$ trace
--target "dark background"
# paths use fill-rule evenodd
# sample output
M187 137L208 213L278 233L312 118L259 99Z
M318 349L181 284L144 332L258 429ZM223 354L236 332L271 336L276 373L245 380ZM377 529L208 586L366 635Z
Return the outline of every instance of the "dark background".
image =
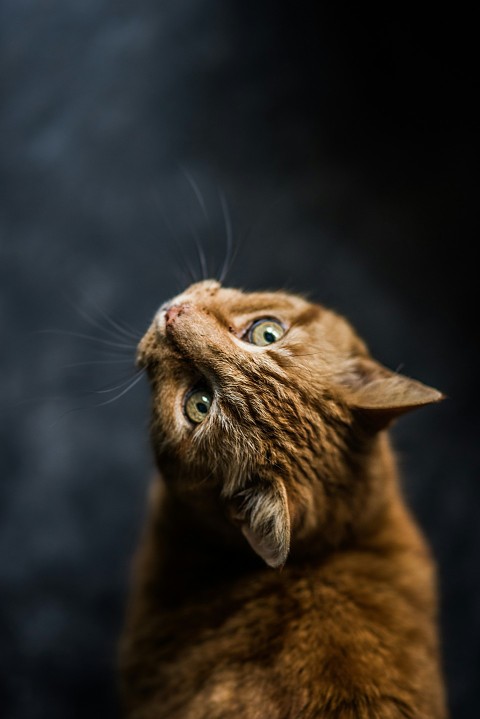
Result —
M0 0L0 25L2 36L0 302L1 343L0 610L0 714L9 719L116 717L115 651L122 620L130 561L140 530L151 463L147 437L148 390L143 380L117 401L108 402L127 388L135 341L112 325L103 313L143 332L159 304L188 282L189 265L200 275L194 237L204 245L212 274L223 264L229 220L239 249L228 282L248 288L286 287L303 292L349 316L381 362L445 391L449 400L401 419L394 432L409 501L430 541L440 566L444 655L452 718L477 718L480 626L478 402L476 264L478 182L474 143L478 125L473 113L476 85L473 20L457 11L421 18L403 8L388 15L319 4L239 0L81 0ZM97 337L98 341L42 331L53 329Z

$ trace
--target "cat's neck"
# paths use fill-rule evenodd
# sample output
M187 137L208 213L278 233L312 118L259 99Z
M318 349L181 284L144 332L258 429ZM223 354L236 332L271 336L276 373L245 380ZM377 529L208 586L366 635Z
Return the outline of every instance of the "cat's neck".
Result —
M415 541L417 536L399 489L395 461L387 435L383 431L370 442L369 449L357 463L355 480L365 487L365 494L360 494L355 510L343 518L341 502L336 515L329 516L324 524L313 525L304 536L296 537L294 526L289 562L319 561L332 552L364 547L382 549L383 544L396 544L402 536L407 542ZM213 487L190 493L178 492L173 481L168 477L160 496L156 500L154 514L157 518L159 539L181 566L211 567L213 571L220 566L224 569L232 563L236 565L235 574L243 566L247 570L264 566L261 559L254 555L239 530L230 520L217 489ZM351 497L346 497L345 502L351 503Z

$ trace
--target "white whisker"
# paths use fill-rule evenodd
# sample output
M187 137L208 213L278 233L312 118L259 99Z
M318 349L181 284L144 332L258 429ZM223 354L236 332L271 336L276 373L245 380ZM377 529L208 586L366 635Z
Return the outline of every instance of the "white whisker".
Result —
M141 370L135 377L133 381L120 393L116 396L104 402L99 403L94 405L96 407L104 406L116 401L119 399L132 389L140 380L145 375L145 370Z
M219 278L220 283L223 283L231 267L233 246L233 231L229 207L223 192L219 190L220 201L224 220L226 237L226 251L224 260Z
M198 185L191 174L183 166L179 166L182 172L194 193L199 204L201 208L207 222L211 227L211 222L207 210L205 201Z
M111 347L123 349L135 350L137 345L120 343L115 342L80 333L70 331L53 329L36 330L35 334L53 334L69 336L87 340Z
M128 359L116 359L112 360L95 360L85 361L73 363L62 365L62 369L65 368L71 368L90 365L100 365L123 364L132 364L132 360Z

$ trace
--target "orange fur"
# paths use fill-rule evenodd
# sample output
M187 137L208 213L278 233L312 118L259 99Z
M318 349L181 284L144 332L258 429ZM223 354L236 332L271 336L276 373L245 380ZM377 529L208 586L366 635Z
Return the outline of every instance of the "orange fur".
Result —
M162 308L139 346L138 361L148 369L153 393L151 439L159 473L151 500L150 516L138 554L130 604L121 645L122 692L127 716L132 719L306 719L314 718L446 719L437 637L435 571L427 546L402 499L386 428L399 414L442 398L439 392L379 366L343 317L287 293L245 293L208 281L194 285ZM193 426L182 410L187 392L199 382L210 389L214 400L204 422ZM276 343L261 347L249 343L245 331L258 318L276 318L287 331Z

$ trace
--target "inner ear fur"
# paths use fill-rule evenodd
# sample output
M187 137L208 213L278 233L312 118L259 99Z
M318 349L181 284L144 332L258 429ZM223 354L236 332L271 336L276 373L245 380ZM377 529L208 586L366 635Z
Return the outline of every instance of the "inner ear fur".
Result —
M441 392L418 381L392 371L370 358L362 357L352 361L341 382L345 389L347 403L376 430L383 429L399 416L417 408L438 402L446 397Z
M263 479L256 477L249 482L248 486L234 495L230 500L231 517L235 523L239 525L242 532L253 550L272 568L279 568L285 564L290 549L290 516L284 483L278 479Z

